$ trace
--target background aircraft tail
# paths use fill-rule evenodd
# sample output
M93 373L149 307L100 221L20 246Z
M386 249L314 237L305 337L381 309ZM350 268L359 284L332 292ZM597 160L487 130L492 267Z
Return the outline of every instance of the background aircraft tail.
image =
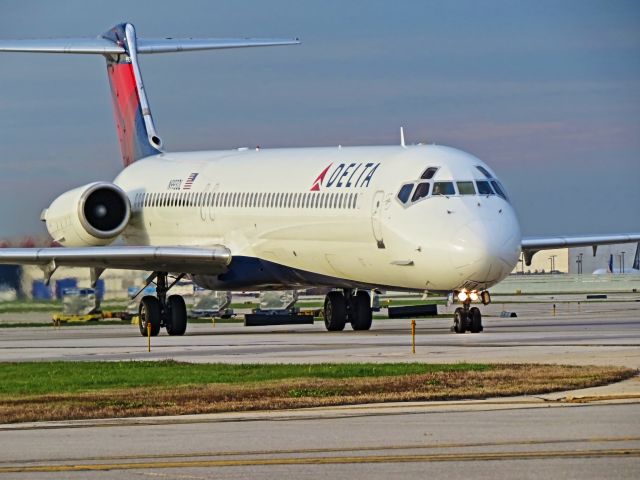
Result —
M111 88L115 120L123 161L125 167L139 159L162 152L162 141L156 131L145 92L138 62L138 54L164 53L249 47L291 45L300 43L298 39L175 39L171 38L153 39L137 38L134 26L129 23L122 23L115 26L97 38L36 39L32 40L0 40L0 52L64 53L69 54L100 54L106 57L108 74Z

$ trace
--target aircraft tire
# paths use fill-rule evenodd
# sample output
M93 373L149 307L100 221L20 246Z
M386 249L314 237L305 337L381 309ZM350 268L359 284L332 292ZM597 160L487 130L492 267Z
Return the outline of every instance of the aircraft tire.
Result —
M160 333L161 313L159 300L153 296L149 295L143 297L139 306L139 327L141 335L146 337L148 335L147 326L149 323L151 326L151 336L156 336Z
M483 330L481 313L479 308L473 306L469 311L470 325L470 329L471 333L478 333Z
M466 330L465 321L466 314L463 308L458 307L455 311L454 316L454 331L459 334L463 334Z
M185 303L183 297L179 295L170 295L167 300L167 307L166 330L169 335L177 336L184 335L187 325L187 312Z
M365 291L358 291L356 295L352 300L352 313L351 324L354 331L370 330L372 323L372 313L370 295Z
M336 291L332 291L326 295L324 307L324 318L325 326L328 331L341 331L345 328L347 312L346 311L346 303L344 295L340 292Z

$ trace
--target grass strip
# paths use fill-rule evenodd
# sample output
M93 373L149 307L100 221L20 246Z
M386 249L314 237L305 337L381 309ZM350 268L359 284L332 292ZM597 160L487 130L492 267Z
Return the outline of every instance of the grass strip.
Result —
M167 360L161 361L76 362L22 362L0 363L0 398L15 395L31 395L53 393L72 393L92 390L148 386L169 387L185 385L254 383L275 380L300 378L323 379L345 379L359 377L371 377L421 374L439 371L456 372L492 369L490 365L461 363L443 365L419 363L385 363L377 364L361 363L289 364L225 364L221 363L203 364Z
M189 414L310 407L375 402L468 399L542 393L595 386L622 380L632 376L637 372L626 368L519 364L505 365L459 364L437 365L416 363L398 364L231 365L225 364L190 364L168 361L164 362L114 362L1 364L0 423L32 421Z

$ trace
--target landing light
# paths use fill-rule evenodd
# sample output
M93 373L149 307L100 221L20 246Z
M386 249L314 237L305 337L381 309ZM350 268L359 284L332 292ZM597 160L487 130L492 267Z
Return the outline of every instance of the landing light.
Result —
M458 292L457 293L457 299L461 302L465 303L469 301L470 302L476 302L482 297L476 290L470 291L463 290Z

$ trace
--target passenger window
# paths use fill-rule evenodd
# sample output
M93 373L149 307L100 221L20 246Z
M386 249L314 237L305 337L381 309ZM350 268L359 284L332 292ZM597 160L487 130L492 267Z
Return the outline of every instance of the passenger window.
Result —
M429 192L430 184L427 182L422 182L417 186L412 197L411 201L414 202L428 196Z
M420 178L428 180L433 178L439 167L428 167L422 174Z
M493 195L494 193L489 182L487 181L478 181L476 182L478 189L478 193L481 195Z
M473 182L469 181L464 181L466 182L457 182L457 184L458 190L460 195L475 195L476 192L474 186Z
M414 184L410 183L411 184L406 184L402 186L397 196L401 203L406 204L410 196L412 190L414 186Z
M488 178L491 179L492 177L492 176L484 167L480 166L476 166L476 168Z
M455 195L455 190L453 182L435 182L433 189L433 195L444 195L446 196Z
M507 196L499 182L493 180L491 183L496 193L505 200L509 201L508 200Z

